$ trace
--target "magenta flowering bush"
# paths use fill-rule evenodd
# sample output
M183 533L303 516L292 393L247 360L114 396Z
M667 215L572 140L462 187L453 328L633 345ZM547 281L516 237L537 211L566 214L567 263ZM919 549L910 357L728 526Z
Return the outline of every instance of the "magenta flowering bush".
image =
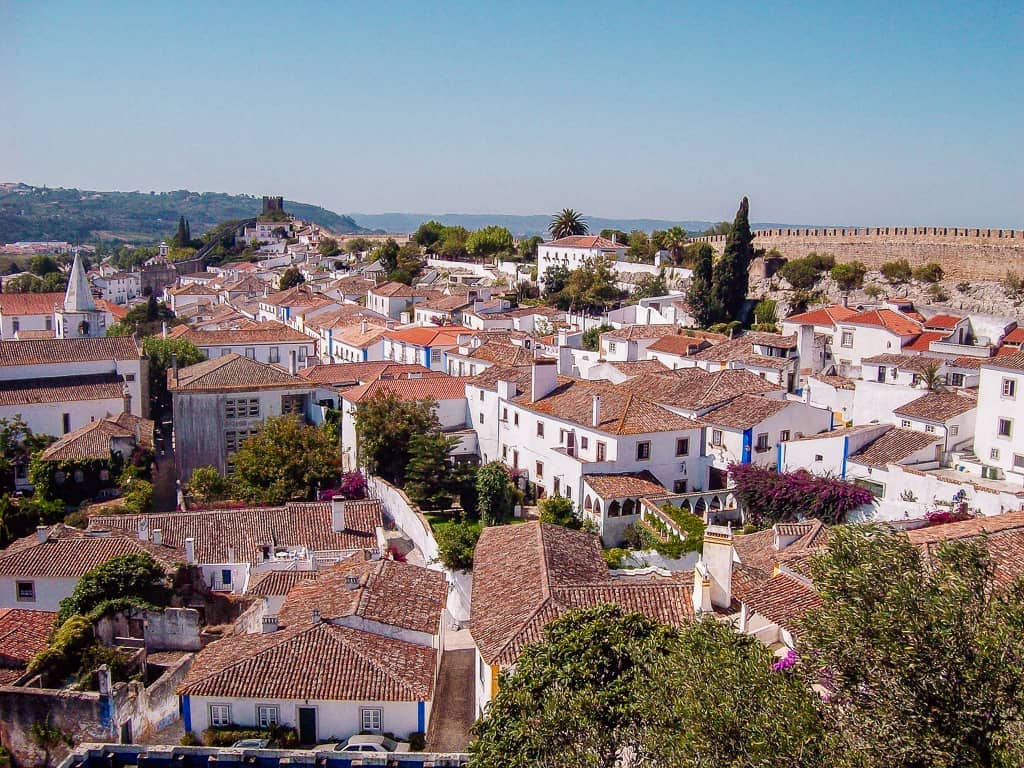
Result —
M327 501L339 496L347 500L357 500L366 498L367 485L367 481L364 475L359 471L344 473L339 487L335 489L330 489L322 490L319 495L319 500L323 501Z
M843 523L850 512L872 501L873 497L869 491L850 482L831 477L816 476L804 470L786 473L751 464L731 464L729 468L730 477L735 486L732 490L745 509L748 520L759 527L808 518L818 519L829 524Z
M772 665L772 670L775 672L786 672L796 667L799 661L799 657L795 650L790 649L787 654Z

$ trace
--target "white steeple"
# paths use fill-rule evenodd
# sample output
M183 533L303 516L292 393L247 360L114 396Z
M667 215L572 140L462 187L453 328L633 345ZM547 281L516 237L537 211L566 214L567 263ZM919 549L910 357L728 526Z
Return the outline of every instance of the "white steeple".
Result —
M80 255L76 253L69 277L63 306L66 312L94 312L98 310L93 298L89 284L80 260Z

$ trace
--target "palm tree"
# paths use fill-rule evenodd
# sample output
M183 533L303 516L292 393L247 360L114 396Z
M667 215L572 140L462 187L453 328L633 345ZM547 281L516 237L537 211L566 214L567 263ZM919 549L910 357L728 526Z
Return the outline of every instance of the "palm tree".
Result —
M921 368L919 375L919 380L924 389L933 392L941 392L945 390L945 382L944 378L939 372L939 365L935 363L929 363Z
M666 230L662 237L662 244L664 248L670 252L674 264L678 265L682 262L688 240L687 232L677 225Z
M583 235L587 234L589 230L588 225L582 214L570 208L566 208L554 216L549 226L549 231L553 239L557 239L575 235Z

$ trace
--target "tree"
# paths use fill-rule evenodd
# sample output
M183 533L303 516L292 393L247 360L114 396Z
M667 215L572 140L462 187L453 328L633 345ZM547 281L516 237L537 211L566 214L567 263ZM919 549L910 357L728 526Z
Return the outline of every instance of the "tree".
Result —
M67 277L62 272L52 272L44 275L38 286L38 292L43 293L62 292L66 291L67 283Z
M606 239L611 240L620 245L625 245L629 243L630 237L629 233L619 229L609 228L600 230L600 236Z
M580 528L582 522L574 512L574 506L572 500L559 495L544 498L538 502L540 522L554 524L576 529Z
M377 246L370 254L370 260L379 262L386 272L390 273L398 266L399 245L393 238L388 238L385 242Z
M477 506L478 514L484 525L494 525L504 523L511 519L519 496L508 470L502 462L492 461L480 467L476 476Z
M674 226L663 232L660 239L660 246L669 251L673 264L681 266L684 262L684 257L688 240L688 236L686 232L682 227Z
M361 237L357 237L355 238L349 239L344 242L344 250L348 253L361 253L370 251L373 247L373 243L368 239Z
M54 258L48 255L36 255L30 261L29 271L38 276L43 277L52 273L59 272L59 266Z
M3 287L6 292L11 293L36 293L41 292L42 280L38 277L29 273L25 273L16 276L5 283Z
M567 267L561 264L557 264L546 267L543 277L545 297L557 297L564 289L568 281L570 273Z
M412 434L409 443L409 458L405 473L405 490L410 499L423 509L433 510L449 508L457 488L457 476L449 462L449 454L459 440L437 431Z
M332 258L341 252L336 239L328 237L323 237L318 245L317 250L320 255L326 258Z
M293 416L282 416L267 419L258 433L244 441L233 457L234 470L233 483L236 494L245 501L281 504L290 500L313 500L320 488L333 487L338 481L341 469L341 462L337 442L329 431L302 422Z
M713 267L712 290L716 302L721 308L721 319L728 320L737 318L746 298L749 275L749 266L754 257L753 238L749 224L749 202L745 196L741 202L731 229L728 234L723 252Z
M184 216L180 216L177 229L171 241L170 246L176 248L180 248L189 247L191 240L188 225Z
M665 276L665 270L661 269L657 274L644 273L636 277L633 289L629 295L629 303L636 303L643 299L658 296L664 296L668 294L668 288Z
M56 437L35 434L22 418L16 415L10 418L0 417L0 489L5 493L14 491L15 471L18 466L26 466L33 455L40 451L56 440Z
M926 363L921 369L918 375L921 384L923 388L932 392L943 392L946 388L944 376L940 372L940 363Z
M772 299L762 299L755 307L754 311L755 323L754 329L759 331L770 332L777 332L778 328L777 323L778 323L777 302Z
M846 263L838 264L831 269L830 275L840 288L847 291L861 288L868 268L860 261L852 261Z
M154 490L151 482L137 477L129 481L123 497L125 511L130 514L144 514L152 511L153 494Z
M175 339L150 336L143 339L143 350L148 359L149 379L149 388L152 417L159 422L170 412L171 398L167 388L167 372L172 366L172 357L180 369L198 363L205 359L204 355L194 344L183 339Z
M187 494L199 504L205 504L227 498L230 492L230 483L225 479L214 466L205 466L194 469L186 486Z
M806 290L812 288L822 276L822 272L815 260L806 257L798 259L792 259L786 262L779 271L781 275L795 290Z
M934 766L1011 766L1024 762L1024 676L1024 589L1021 582L1000 586L985 540L953 541L931 549L927 557L902 534L874 524L832 528L827 550L810 560L810 571L822 604L799 621L799 669L808 682L824 684L828 691L823 713L837 754L858 756L849 762L868 768Z
M62 624L74 615L86 615L106 601L132 598L154 605L164 605L169 595L164 568L147 553L133 553L116 556L84 574L68 597L61 600L56 623Z
M894 261L884 263L880 266L879 270L883 277L891 284L901 284L906 282L912 278L912 269L907 259L899 259Z
M409 241L401 246L397 255L395 268L389 271L387 279L411 285L419 274L422 268L423 261L419 246Z
M483 527L479 522L461 521L444 522L432 527L432 531L438 544L438 559L447 568L454 570L467 571L472 568L474 552Z
M699 327L705 328L718 321L722 312L712 291L713 271L712 263L714 252L712 246L707 243L702 243L695 264L687 296L687 301L692 316Z
M934 262L930 262L914 269L912 275L914 279L922 282L934 284L942 280L944 274L944 270L940 264Z
M570 208L565 208L557 214L552 219L549 225L549 232L553 240L570 236L587 234L589 228L582 214Z
M301 284L305 283L305 277L296 266L290 266L282 274L279 280L279 290L286 290Z
M627 256L631 261L649 263L653 261L653 250L648 235L644 232L635 229L629 236L629 246L627 252Z
M436 220L432 220L420 224L416 231L412 236L412 240L424 248L429 253L435 253L434 247L444 238L446 226Z
M622 299L624 293L616 287L617 278L608 260L604 258L592 258L586 260L582 266L570 272L564 288L555 299L556 305L565 309L586 310L601 312Z
M602 323L583 332L581 337L582 349L590 351L597 351L600 347L600 335L614 329L609 323Z
M429 399L405 402L390 392L381 392L372 398L357 405L355 419L359 463L373 473L400 487L404 482L406 469L409 463L410 445L413 435L439 431L439 422L435 413L436 401Z
M466 243L466 249L471 256L478 258L492 257L498 254L510 254L513 249L513 237L510 231L504 227L493 225L488 226L469 234Z
M544 239L535 235L520 241L518 249L520 259L525 260L537 258L539 245Z

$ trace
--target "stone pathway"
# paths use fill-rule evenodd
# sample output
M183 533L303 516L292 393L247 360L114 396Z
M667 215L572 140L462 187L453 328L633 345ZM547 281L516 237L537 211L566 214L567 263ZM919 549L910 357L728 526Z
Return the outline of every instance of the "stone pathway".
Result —
M443 655L426 741L426 750L432 752L465 752L470 739L469 729L475 719L475 697L474 680L475 652L470 641L467 647L447 647ZM468 644L460 641L463 634L468 637L468 631L454 632L454 646L463 646Z

